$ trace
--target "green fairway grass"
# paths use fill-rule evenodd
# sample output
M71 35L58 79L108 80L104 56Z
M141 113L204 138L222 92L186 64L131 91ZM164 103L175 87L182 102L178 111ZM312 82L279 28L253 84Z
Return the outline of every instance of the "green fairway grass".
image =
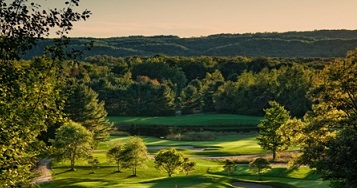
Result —
M53 182L42 184L40 188L53 188L57 187L64 188L123 188L127 187L142 188L173 188L177 185L180 188L184 187L191 188L222 188L233 187L231 183L237 181L257 182L267 184L277 188L303 188L328 187L328 182L321 180L318 174L306 167L292 170L282 166L277 166L263 175L263 182L259 182L257 176L249 171L247 164L240 164L236 171L230 176L223 170L224 160L219 161L206 160L206 157L245 154L256 154L265 152L258 146L256 139L256 134L229 134L220 136L214 141L174 141L150 137L143 137L145 143L148 147L157 146L167 147L194 146L198 148L210 147L217 150L199 151L194 151L187 149L179 149L186 155L196 162L196 170L187 176L182 173L174 174L172 178L168 178L166 173L155 169L154 164L153 155L148 159L146 167L141 167L137 169L137 177L130 177L132 172L131 169L122 169L122 173L115 173L116 169L115 165L107 160L106 155L110 141L123 141L129 137L121 136L111 136L109 141L100 143L97 149L92 153L100 162L100 168L95 170L95 174L91 174L91 169L85 160L76 162L76 171L68 171L69 167L69 162L65 162L61 163L57 162L53 163L54 178ZM155 154L158 150L149 150L151 154Z
M128 125L132 124L139 125L151 125L174 126L223 126L252 125L256 125L264 118L260 117L250 116L227 114L195 114L191 115L178 116L156 117L140 117L118 116L111 116L107 117L109 121L114 122L120 124Z
M115 173L116 168L115 165L103 165L104 161L100 161L102 165L97 169L95 174L91 174L91 169L83 163L76 167L77 171L67 171L69 168L68 164L62 163L55 163L54 168L55 177L54 182L42 184L40 188L52 188L56 187L71 188L87 188L91 187L108 188L130 187L143 188L173 188L177 185L179 187L196 188L194 187L203 188L205 187L220 188L232 187L231 182L242 181L253 182L266 184L278 188L293 188L297 187L302 188L312 188L316 187L323 188L327 188L329 182L323 181L313 171L306 167L292 170L285 167L275 167L268 172L263 174L263 181L258 181L258 176L250 172L247 165L240 165L234 173L229 176L223 170L223 163L198 159L191 159L196 162L196 171L186 176L181 173L173 175L173 177L168 178L165 172L157 171L154 167L153 159L149 159L146 168L138 168L138 177L130 177L131 173L131 169L122 170L123 172L119 173Z
M160 146L165 147L171 147L183 150L185 150L184 153L192 155L207 156L228 156L237 155L252 154L265 153L258 144L256 138L256 134L230 134L226 134L221 136L218 136L216 140L210 141L176 141L158 138L152 137L143 137L143 139L150 152L155 153L155 151L150 150L150 146L154 146L156 147ZM112 136L111 139L112 141L116 140L120 141L124 141L127 137L119 136ZM203 148L200 150L195 150L185 149L179 146L192 146L196 148ZM107 144L102 143L98 149L107 149Z

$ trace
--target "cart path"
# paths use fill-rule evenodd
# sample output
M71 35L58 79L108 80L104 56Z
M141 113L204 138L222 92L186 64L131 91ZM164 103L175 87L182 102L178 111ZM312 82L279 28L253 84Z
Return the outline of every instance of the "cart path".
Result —
M51 168L50 167L51 159L47 158L44 158L39 162L37 167L35 171L35 172L40 174L40 176L34 179L33 183L38 183L49 182L53 180Z

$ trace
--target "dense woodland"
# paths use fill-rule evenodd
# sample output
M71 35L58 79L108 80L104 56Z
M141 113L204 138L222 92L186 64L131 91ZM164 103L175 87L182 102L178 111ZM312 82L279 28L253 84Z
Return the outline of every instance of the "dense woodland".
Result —
M160 55L155 56L144 58L135 56L123 58L116 58L109 56L95 56L86 58L83 62L75 62L65 70L79 81L84 83L98 93L99 99L105 101L105 107L109 115L154 116L174 115L179 110L184 114L190 114L200 112L211 112L263 116L263 109L267 107L268 101L275 100L286 107L294 117L302 117L311 107L311 101L305 96L311 85L313 75L333 59L315 58L271 58L227 57L171 57Z
M83 50L82 45L93 42L92 50L83 54L86 57L96 55L107 55L115 57L138 56L153 56L157 54L163 54L169 56L243 56L258 57L262 56L269 57L344 57L347 51L352 50L357 46L357 30L317 30L315 31L276 33L257 33L235 34L222 34L191 38L182 38L175 36L137 36L104 38L76 38L72 39L70 47L76 49ZM29 58L42 54L43 50L45 46L51 44L51 40L44 40L35 48L24 57Z

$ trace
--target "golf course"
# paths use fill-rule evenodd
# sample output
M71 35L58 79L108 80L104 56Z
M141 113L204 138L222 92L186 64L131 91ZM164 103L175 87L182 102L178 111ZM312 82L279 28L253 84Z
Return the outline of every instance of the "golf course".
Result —
M213 187L249 187L253 186L285 188L290 188L328 187L329 181L323 181L320 177L314 170L307 167L290 168L287 163L286 155L290 156L290 154L281 154L277 161L271 164L272 168L263 173L261 182L257 175L249 169L249 162L260 156L271 160L271 155L269 151L265 151L259 146L256 138L258 133L253 131L249 132L242 131L232 132L215 132L215 139L207 141L173 140L163 137L159 137L141 136L149 153L148 159L143 167L138 167L136 177L131 176L131 169L122 169L121 172L116 172L117 167L115 163L109 161L106 154L112 142L124 142L131 136L118 130L110 136L108 141L99 143L98 147L93 152L93 156L99 160L98 166L94 169L90 166L86 160L77 160L75 167L75 171L69 171L69 161L64 161L60 162L52 161L52 181L39 184L41 188L64 187L73 188L100 187L104 188L115 187L155 188L184 187L200 188ZM202 114L196 115L168 117L108 117L115 125L132 122L136 125L151 126L193 126L206 127L219 125L223 126L255 126L263 118L234 115ZM172 177L168 177L164 171L160 171L155 168L154 158L160 149L174 148L190 159L195 162L195 170L191 172L187 175L183 173L176 173ZM226 159L234 160L237 165L234 171L229 174L224 169Z

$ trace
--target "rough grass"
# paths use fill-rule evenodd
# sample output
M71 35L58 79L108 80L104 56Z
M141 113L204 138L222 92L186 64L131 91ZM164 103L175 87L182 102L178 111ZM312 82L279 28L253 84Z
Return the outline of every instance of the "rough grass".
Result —
M122 124L131 125L129 124L144 125L151 125L174 126L247 126L256 125L264 118L260 117L229 114L194 114L192 115L177 116L161 117L141 117L119 116L111 116L107 117L109 121Z

